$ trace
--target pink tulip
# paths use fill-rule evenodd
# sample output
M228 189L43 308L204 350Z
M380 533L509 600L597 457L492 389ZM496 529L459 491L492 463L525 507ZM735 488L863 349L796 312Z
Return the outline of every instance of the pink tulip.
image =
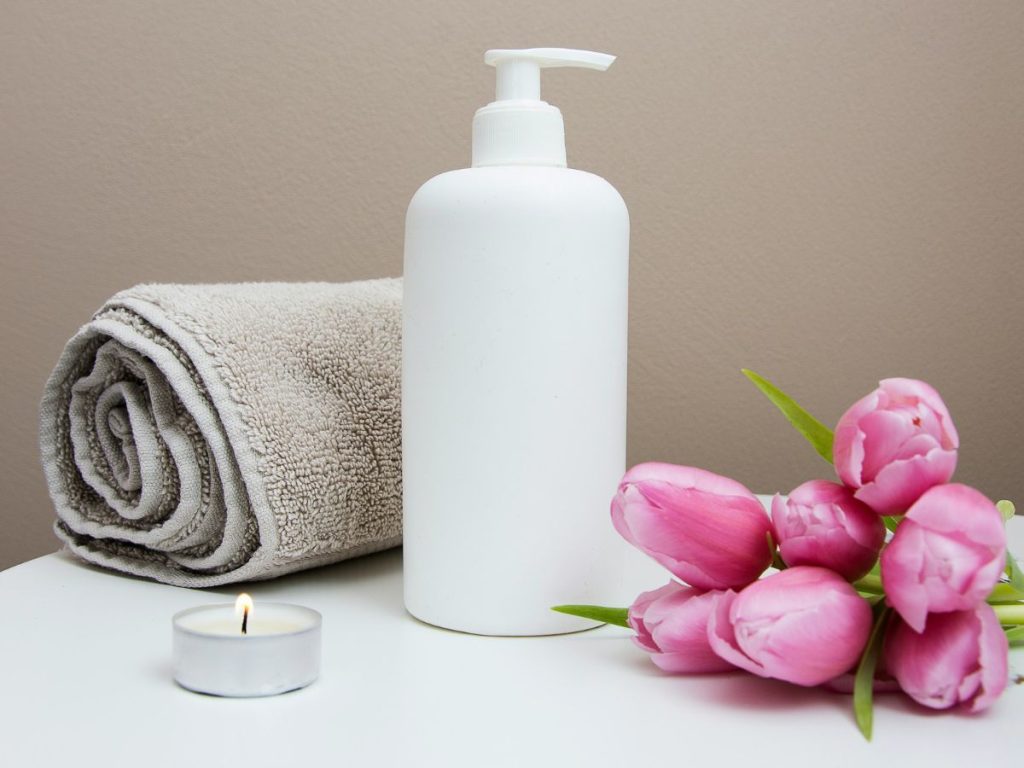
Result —
M885 527L880 517L864 504L855 499L851 490L839 484L822 480L811 480L794 489L785 501L777 494L772 501L772 519L782 559L790 566L807 565L824 567L835 571L851 582L868 573L874 564L885 538Z
M612 520L616 529L625 539L660 563L682 581L703 590L741 587L755 580L769 565L773 556L770 521L761 504L749 490L737 482L700 469L661 463L645 463L634 467L625 474L611 505Z
M638 633L634 639L638 646L651 653L653 662L665 671L675 673L702 673L717 672L733 669L732 665L714 653L708 642L707 621L718 593L701 591L672 582L660 588L640 594L629 610L629 625Z
M798 566L780 572L750 585L738 594L729 590L716 599L715 608L708 621L708 634L711 647L722 658L761 677L774 678L805 686L820 685L849 671L857 662L867 641L872 623L871 607L842 577L827 569L808 566Z
M994 503L973 488L959 484L948 484L929 489L910 509L881 555L881 576L888 602L917 633L924 630L929 613L969 610L985 600L997 582L1005 566L1006 534L1002 518Z
M952 476L956 467L959 438L947 408L936 391L926 383L917 380L897 378L881 380L879 388L856 403L842 416L835 431L833 453L836 470L844 483L856 489L855 496L881 515L901 514L928 488L947 482Z
M884 658L887 669L897 680L904 691L919 703L935 709L945 709L960 704L975 712L989 707L1006 688L1008 681L1008 641L991 606L983 602L970 610L939 614L930 617L923 632L919 633L896 617L886 636Z

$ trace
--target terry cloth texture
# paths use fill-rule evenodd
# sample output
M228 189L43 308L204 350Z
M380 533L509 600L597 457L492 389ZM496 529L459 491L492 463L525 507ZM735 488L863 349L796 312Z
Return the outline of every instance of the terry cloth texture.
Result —
M141 285L114 295L69 342L46 386L41 407L41 449L46 478L57 512L56 533L74 553L95 564L181 586L202 587L275 576L391 547L401 542L400 347L401 323L401 280L386 279L344 284L259 283L214 285Z

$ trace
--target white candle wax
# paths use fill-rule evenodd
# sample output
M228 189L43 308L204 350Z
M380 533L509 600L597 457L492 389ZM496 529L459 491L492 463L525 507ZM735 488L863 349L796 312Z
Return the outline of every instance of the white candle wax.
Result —
M267 619L262 616L254 616L249 619L246 635L257 636L285 634L297 631L302 627L298 624L285 621ZM231 620L221 619L197 621L187 627L193 631L205 634L230 636L241 635L240 621L233 618Z
M198 692L231 697L269 696L304 687L314 681L319 674L322 618L318 612L301 606L273 603L258 603L246 619L246 633L242 634L242 620L232 604L203 606L182 611L173 617L173 656L174 678L183 687Z

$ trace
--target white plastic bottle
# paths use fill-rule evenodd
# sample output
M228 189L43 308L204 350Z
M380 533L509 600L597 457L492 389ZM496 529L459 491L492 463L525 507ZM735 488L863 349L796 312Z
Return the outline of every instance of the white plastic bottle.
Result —
M598 176L567 168L561 111L540 99L540 68L572 66L606 70L614 56L565 49L488 50L484 61L497 69L496 100L477 111L473 121L472 168L441 174L420 187L407 209L405 249L402 410L403 442L405 603L409 612L426 622L456 630L493 635L535 635L577 631L593 623L550 611L552 604L608 601L616 570L607 555L615 545L608 507L625 467L628 249L629 215L619 192Z

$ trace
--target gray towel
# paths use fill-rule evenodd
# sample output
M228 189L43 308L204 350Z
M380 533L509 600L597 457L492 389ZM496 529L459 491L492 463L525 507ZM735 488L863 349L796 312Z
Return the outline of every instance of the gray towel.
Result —
M401 539L400 351L401 280L385 279L346 284L141 285L115 295L69 342L47 384L41 408L41 450L47 482L57 510L56 533L74 553L94 563L176 585L198 587L272 577L397 545Z

